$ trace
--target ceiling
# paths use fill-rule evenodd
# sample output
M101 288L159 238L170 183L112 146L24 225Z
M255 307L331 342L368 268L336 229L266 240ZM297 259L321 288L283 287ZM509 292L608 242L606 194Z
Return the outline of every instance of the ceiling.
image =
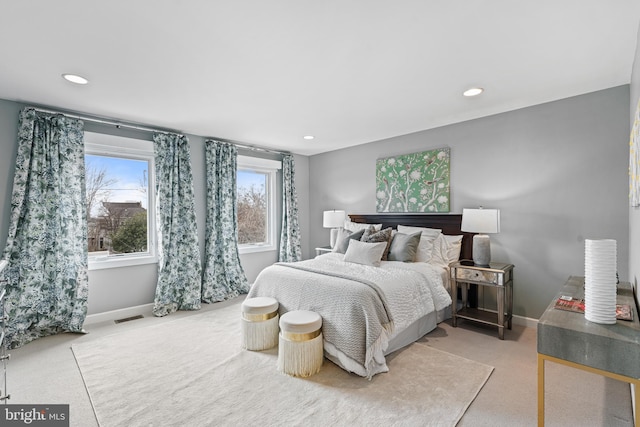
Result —
M0 98L62 109L308 155L374 141L629 83L640 20L640 3L636 0L400 0L266 0L118 0L95 2L83 0L34 0L26 1L3 1L0 17ZM77 86L60 78L63 73L76 73L90 80L89 85ZM461 93L470 86L482 86L486 92L475 98L464 98ZM302 138L306 135L316 136L310 141Z

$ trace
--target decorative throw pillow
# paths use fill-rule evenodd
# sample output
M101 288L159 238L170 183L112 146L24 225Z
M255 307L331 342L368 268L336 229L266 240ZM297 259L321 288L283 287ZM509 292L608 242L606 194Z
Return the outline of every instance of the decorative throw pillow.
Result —
M387 253L391 244L392 228L387 228L376 232L375 227L371 226L365 230L364 229L364 233L360 239L360 241L368 243L374 243L385 242L386 246L385 250L382 256L382 260L387 260Z
M373 226L377 232L378 231L382 229L382 224L355 223L347 219L344 223L344 229L345 229L351 232L354 232L367 229L369 226Z
M336 243L332 251L335 252L344 254L348 248L350 240L360 240L365 230L361 230L354 233L352 233L346 230L340 230L337 238Z
M388 262L389 261L414 262L416 257L418 247L421 236L421 232L414 233L409 235L407 234L397 232L393 234L387 257Z
M411 234L419 231L422 233L416 256L416 262L428 262L432 259L433 244L436 238L440 235L442 230L429 228L398 225L398 232L406 234Z
M344 261L373 266L379 266L383 254L387 246L386 242L372 243L368 243L351 239L349 243L348 247L344 256Z

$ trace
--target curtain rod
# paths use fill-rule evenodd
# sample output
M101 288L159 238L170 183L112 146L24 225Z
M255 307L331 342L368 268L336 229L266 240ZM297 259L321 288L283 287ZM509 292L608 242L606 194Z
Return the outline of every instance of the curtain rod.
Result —
M204 139L212 139L232 144L239 148L241 148L253 151L257 151L276 154L285 155L290 155L290 152L275 150L267 148L256 146L246 144L231 140L219 138L208 137Z
M169 129L160 129L125 123L113 120L96 118L75 113L70 113L45 109L37 107L32 107L37 111L50 114L60 114L68 117L96 123L114 126L117 128L127 128L147 132L155 132L170 133L183 134L183 132ZM240 148L249 149L247 150L286 155L291 153L261 147L244 144L236 141L212 137L206 137L203 139L214 139L230 143Z
M102 124L114 126L117 128L126 128L138 130L146 132L150 132L173 133L182 134L182 132L169 129L162 129L146 127L138 125L125 123L119 121L104 119L73 113L64 112L45 109L37 107L32 107L37 111L52 114L60 114L64 116L92 122Z

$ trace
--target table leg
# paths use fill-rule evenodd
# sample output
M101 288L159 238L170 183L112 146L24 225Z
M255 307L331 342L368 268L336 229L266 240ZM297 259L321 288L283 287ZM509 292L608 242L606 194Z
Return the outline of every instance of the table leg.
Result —
M513 281L511 281L507 286L506 292L507 304L508 329L511 330L512 328L513 306Z
M454 279L455 280L452 280L451 288L452 310L452 325L453 327L457 327L457 302L458 286L458 282Z
M468 296L468 283L464 283L463 281L461 289L462 299L462 307L464 310L467 306Z
M499 339L504 340L504 302L505 298L504 286L497 286L497 291L498 325L499 331Z
M635 394L634 415L634 426L639 427L640 425L640 396L637 394L640 393L640 382L636 382L634 385Z
M538 363L538 417L538 427L544 427L544 415L545 411L544 404L545 406L544 400L545 396L544 387L545 387L544 360L542 356L539 354L537 355Z

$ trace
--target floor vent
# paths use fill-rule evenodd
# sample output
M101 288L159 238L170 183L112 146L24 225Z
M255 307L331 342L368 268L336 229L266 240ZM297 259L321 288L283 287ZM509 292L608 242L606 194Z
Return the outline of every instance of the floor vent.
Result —
M145 316L141 315L137 315L135 316L129 317L121 319L114 320L115 323L117 324L125 322L134 320L141 319Z

